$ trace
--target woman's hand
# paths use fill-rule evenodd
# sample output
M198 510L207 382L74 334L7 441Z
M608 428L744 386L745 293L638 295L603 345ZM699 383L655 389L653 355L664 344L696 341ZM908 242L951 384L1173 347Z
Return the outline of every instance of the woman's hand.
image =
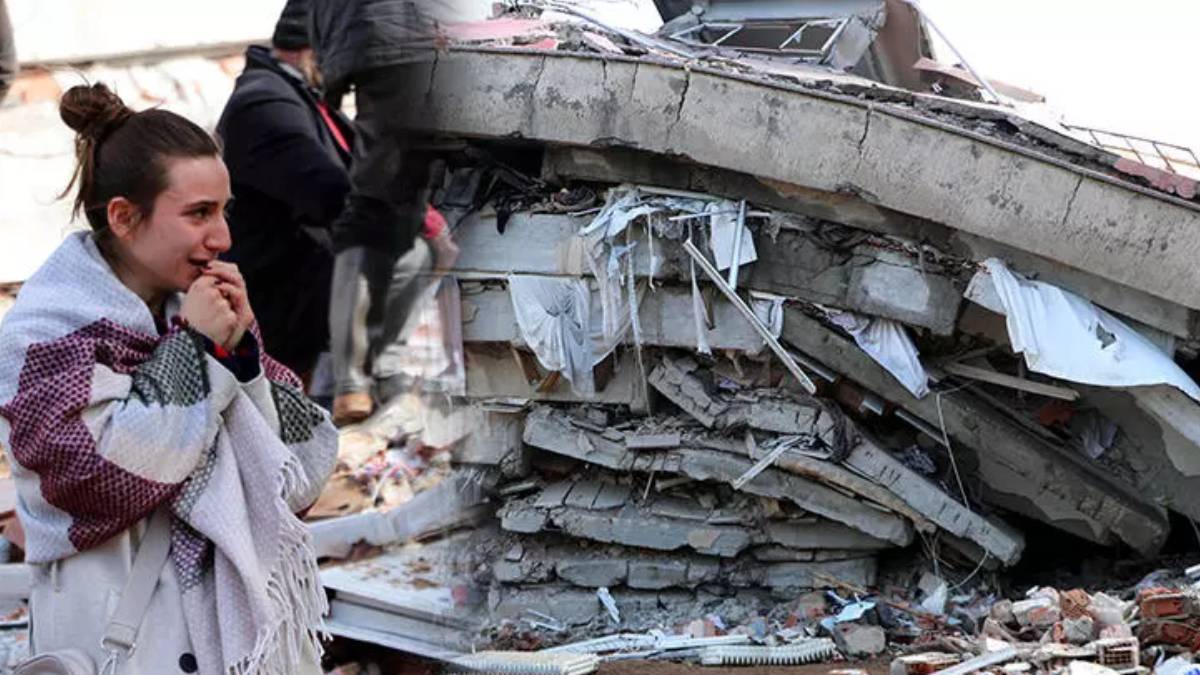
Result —
M254 322L255 318L250 304L244 279L235 264L221 261L212 261L201 278L210 278L216 280L216 289L228 303L236 316L236 326L227 341L218 343L227 349L232 350L239 344L245 333Z
M189 287L182 304L180 315L190 327L219 345L226 345L238 327L238 317L231 304L218 287L219 281L215 276L202 275Z

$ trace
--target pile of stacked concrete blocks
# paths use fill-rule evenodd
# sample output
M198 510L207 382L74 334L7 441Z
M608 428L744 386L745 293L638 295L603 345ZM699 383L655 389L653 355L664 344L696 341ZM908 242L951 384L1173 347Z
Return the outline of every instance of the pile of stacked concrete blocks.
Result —
M459 265L467 378L465 404L455 409L453 426L463 432L454 454L460 465L492 466L500 529L487 575L489 620L521 622L570 636L659 628L709 634L767 615L785 621L801 594L820 588L862 589L876 585L879 553L933 541L965 571L982 564L992 569L1018 561L1025 543L1021 534L946 481L952 471L926 426L881 424L879 400L785 343L794 330L824 335L834 349L862 351L842 332L810 316L818 307L754 291L744 313L712 280L690 278L689 247L708 261L714 253L704 209L728 214L731 203L708 196L626 186L591 185L605 205L584 215L515 213L500 234L488 210L459 228L464 253ZM744 288L777 291L795 252L834 261L840 255L806 228L821 226L800 216L733 203L733 210L754 215L743 234L758 260L740 268ZM841 294L881 292L914 280L915 258L859 244L875 257L848 256L858 275L841 275ZM593 247L596 221L610 220L621 202L666 205L649 216L629 218L628 276L596 275L589 256L607 259L612 247ZM513 290L530 279L585 295L581 307L549 303L541 324L526 317L538 297ZM687 217L703 251L669 228ZM570 365L572 333L591 367ZM616 347L604 354L604 325L618 325ZM952 290L952 283L936 274L922 285ZM953 319L955 303L925 321ZM882 442L870 427L904 443Z

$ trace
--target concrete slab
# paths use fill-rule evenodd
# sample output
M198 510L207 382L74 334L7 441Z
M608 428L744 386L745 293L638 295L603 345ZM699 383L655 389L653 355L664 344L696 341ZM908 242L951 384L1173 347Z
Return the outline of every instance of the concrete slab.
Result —
M630 354L617 354L614 366L614 372L604 388L591 397L582 396L573 392L565 377L542 391L529 382L520 366L515 361L509 345L504 345L501 350L477 343L464 346L466 362L466 397L475 400L498 399L513 399L539 401L576 402L627 405L636 410L645 410L646 402L634 356Z
M1056 448L1008 420L1005 416L963 390L941 398L941 414L935 396L919 400L913 397L882 368L847 339L797 310L787 309L784 330L785 341L937 428L943 419L961 465L968 471L977 471L985 490L984 498L988 503L1037 519L1092 541L1108 544L1120 539L1145 555L1153 555L1165 540L1169 529L1164 510L1147 503L1133 491L1110 480L1066 448Z
M881 206L992 239L1193 308L1200 307L1195 266L1200 240L1190 236L1200 223L1196 205L958 127L951 127L908 110L784 83L695 67L575 54L460 50L440 56L436 67L428 65L430 88L409 122L416 129L454 135L523 138L570 145L600 144L645 149L825 192L854 192Z
M671 286L659 286L655 291L647 291L639 300L639 316L643 345L688 348L694 348L697 343L690 288ZM469 319L463 322L463 338L465 342L507 342L520 346L525 344L517 325L510 295L506 289L493 288L464 296L464 302L470 306ZM764 347L763 341L732 304L722 298L712 303L714 327L704 332L712 349L729 349L757 353ZM592 289L592 307L601 307L599 291ZM625 343L633 344L631 335Z
M535 408L526 420L525 441L530 445L622 472L632 471L680 474L696 479L731 483L752 467L752 460L715 451L696 448L683 448L653 453L634 453L596 433L573 427L560 412L546 408ZM819 483L769 467L741 488L742 492L791 501L807 511L847 525L872 536L903 546L912 540L912 529L905 520L894 514L869 505Z
M997 518L989 518L973 512L927 479L909 469L871 439L860 431L859 436L861 440L846 458L845 463L906 501L911 507L949 533L974 541L1006 565L1016 564L1024 549L1024 537L1019 531Z

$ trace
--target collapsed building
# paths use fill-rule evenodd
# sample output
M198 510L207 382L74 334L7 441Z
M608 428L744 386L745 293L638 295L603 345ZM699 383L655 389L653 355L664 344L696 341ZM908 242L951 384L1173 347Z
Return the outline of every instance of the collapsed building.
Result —
M1172 160L1120 155L1030 111L1038 96L932 60L927 24L912 6L898 0L679 3L660 1L666 24L656 36L629 31L567 6L522 9L481 24L447 26L451 45L411 67L414 94L408 124L440 180L432 200L449 219L462 253L413 342L437 357L402 359L397 388L410 388L370 422L343 435L342 466L312 516L335 635L443 660L490 646L538 648L616 633L661 630L686 640L730 636L800 638L825 608L824 588L852 597L911 585L913 558L937 571L897 629L914 637L949 613L946 594L1014 566L1046 545L1107 547L1150 559L1200 515L1200 390L1193 381L1200 352L1194 230L1200 223L1196 184ZM412 449L436 448L416 479L402 480L395 469ZM835 629L842 652L862 656L879 650ZM660 635L626 639L627 645L662 648Z
M561 25L533 12L451 30L453 45L411 68L416 92L409 127L420 133L442 179L434 200L455 226L463 382L423 423L475 476L494 512L447 550L476 591L470 608L484 625L455 644L464 651L513 636L503 625L543 630L545 644L627 630L688 629L696 636L765 616L782 623L806 590L880 587L896 550L938 561L943 577L961 582L1020 562L1029 526L1149 558L1159 552L1175 527L1200 517L1197 340L1193 229L1200 219L1194 181L1164 165L1150 166L1110 152L1012 106L987 101L999 85L930 61L925 24L911 6L900 2L788 3L765 23L745 14L767 5L728 1L690 11L652 37L609 26L590 16ZM801 47L807 23L821 39ZM824 14L777 15L820 5Z

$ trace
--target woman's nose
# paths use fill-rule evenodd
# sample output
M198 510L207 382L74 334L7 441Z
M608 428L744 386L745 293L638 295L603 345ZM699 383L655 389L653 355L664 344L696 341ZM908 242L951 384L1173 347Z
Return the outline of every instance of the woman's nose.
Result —
M207 248L218 253L223 253L229 250L232 244L230 231L226 219L223 214L217 218L204 243Z

